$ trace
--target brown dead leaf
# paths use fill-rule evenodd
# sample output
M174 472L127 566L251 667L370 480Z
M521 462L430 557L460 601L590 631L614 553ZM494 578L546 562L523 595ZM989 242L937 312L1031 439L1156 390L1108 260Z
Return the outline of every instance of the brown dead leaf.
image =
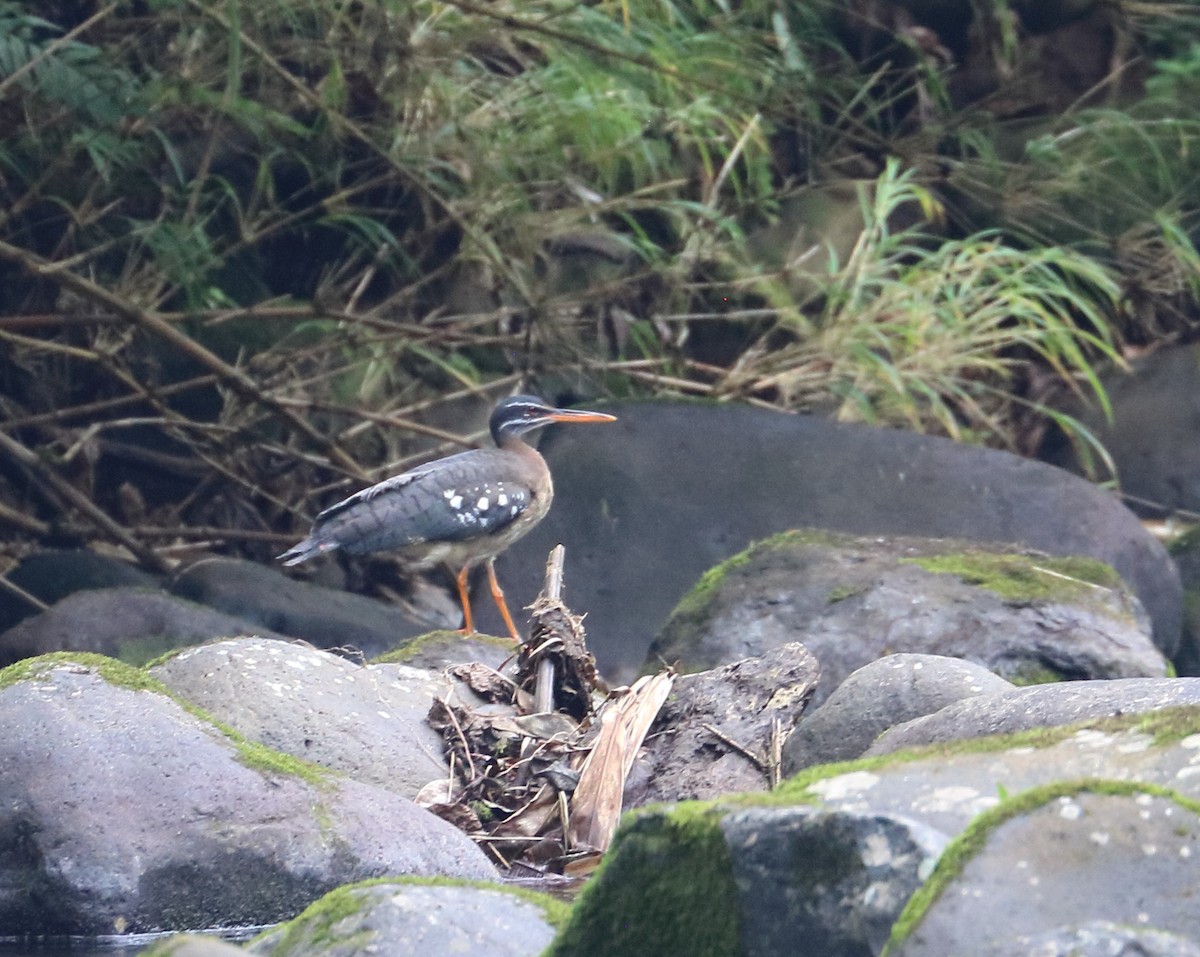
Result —
M590 848L602 852L608 848L620 817L625 782L640 747L654 720L670 692L676 675L668 671L639 679L624 696L607 700L600 713L600 731L594 747L583 763L579 783L572 797L568 846Z

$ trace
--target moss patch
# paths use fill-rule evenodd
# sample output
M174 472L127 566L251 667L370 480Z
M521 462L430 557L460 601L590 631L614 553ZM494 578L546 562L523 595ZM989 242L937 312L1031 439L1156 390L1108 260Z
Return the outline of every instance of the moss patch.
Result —
M308 952L324 950L334 943L348 943L345 939L334 936L333 929L341 920L357 915L368 902L368 898L356 892L362 888L388 882L385 877L337 887L326 894L284 925L282 937L271 952L284 954L296 952L301 948ZM357 936L365 939L355 941L364 945L370 943L368 934L361 932ZM275 934L275 929L259 936L265 937Z
M1065 675L1047 666L1030 661L1020 662L1010 673L1004 675L1013 685L1021 687L1034 685L1058 683L1066 679Z
M845 536L819 529L796 529L779 533L751 544L747 548L705 572L688 594L681 599L669 617L669 622L679 618L702 618L706 617L720 587L730 572L749 563L760 552L799 545L814 544L833 546L845 540Z
M965 830L951 841L939 859L932 875L912 896L893 927L891 936L882 953L885 957L903 942L920 923L929 909L956 878L961 874L968 863L981 852L995 829L1017 816L1028 813L1058 798L1083 793L1123 796L1147 794L1171 800L1195 814L1200 814L1200 803L1185 797L1174 790L1149 783L1095 779L1057 782L1025 791L978 815Z
M456 630L440 629L417 636L401 647L390 650L370 660L372 664L408 664L422 653L432 648L449 645L460 645L465 642L481 642L495 645L499 648L510 650L514 647L511 638L479 634L466 635Z
M719 824L723 811L708 803L690 802L666 808L649 809L628 815L597 874L583 890L564 928L544 957L627 957L631 954L654 954L660 957L732 957L740 952L740 906L729 851Z
M136 691L148 691L172 697L168 689L160 682L142 669L110 657L94 653L63 651L21 660L0 671L0 689L28 679L35 679L62 665L75 665L94 671L109 684Z
M868 590L865 586L848 585L844 585L831 590L827 596L827 602L832 605L864 593Z
M1035 556L967 550L950 554L902 559L904 563L916 565L930 572L955 575L967 583L988 589L1008 601L1022 603L1042 601L1078 601L1092 597L1097 589L1111 590L1120 587L1121 579L1111 567L1097 560L1080 557Z

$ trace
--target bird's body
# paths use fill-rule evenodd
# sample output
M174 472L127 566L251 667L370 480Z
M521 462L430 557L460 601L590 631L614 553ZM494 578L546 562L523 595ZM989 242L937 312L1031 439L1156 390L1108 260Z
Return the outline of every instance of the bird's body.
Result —
M354 555L385 551L398 551L415 570L444 563L456 569L466 631L473 630L466 582L470 569L480 563L487 563L492 592L514 638L517 632L505 605L492 565L494 558L534 527L547 513L554 493L550 473L540 454L520 438L524 433L552 422L605 422L615 418L601 413L555 409L530 396L515 396L499 402L489 421L496 448L477 449L452 455L386 480L357 493L318 514L309 537L278 557L287 565L297 564L317 555L339 550Z

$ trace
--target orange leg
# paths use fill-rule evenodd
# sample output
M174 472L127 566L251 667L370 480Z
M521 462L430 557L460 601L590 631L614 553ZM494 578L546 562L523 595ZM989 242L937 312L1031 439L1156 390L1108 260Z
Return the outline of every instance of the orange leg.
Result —
M474 627L469 595L468 584L469 565L464 565L456 577L456 581L461 605L463 610L463 626L460 630L465 634L474 634Z
M507 606L504 594L498 582L494 568L494 559L487 559L487 569L491 594L501 614L513 640L519 643L522 639L517 630Z

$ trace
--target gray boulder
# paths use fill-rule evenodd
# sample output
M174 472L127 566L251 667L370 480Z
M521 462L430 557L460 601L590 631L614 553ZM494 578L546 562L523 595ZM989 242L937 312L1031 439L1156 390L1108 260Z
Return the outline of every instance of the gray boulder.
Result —
M181 569L169 585L173 594L254 623L258 628L306 640L319 648L350 648L367 658L378 656L429 630L429 626L391 604L339 589L327 588L290 578L276 569L257 563L225 558L208 558Z
M22 558L15 567L5 573L8 580L46 605L53 605L75 591L102 588L130 587L157 590L161 582L157 577L120 560L84 549L48 550L33 553ZM22 620L38 613L41 609L6 589L0 589L0 632L5 631Z
M562 908L548 898L539 902L532 894L519 894L499 887L461 886L437 886L409 881L391 881L338 888L298 917L249 945L249 952L267 957L355 957L366 954L392 954L407 957L444 957L455 954L495 957L536 957L543 952L555 934L547 915Z
M145 673L109 659L85 655L33 659L5 670L0 686L0 784L0 935L119 933L268 923L288 918L334 887L350 881L388 874L439 875L488 879L496 874L481 852L464 834L394 792L334 775L231 735L174 701Z
M1200 445L1194 440L1200 432L1200 348L1193 344L1161 349L1132 362L1128 370L1110 369L1101 376L1111 408L1111 416L1093 402L1080 402L1076 397L1063 404L1063 409L1079 419L1107 449L1114 463L1122 491L1130 496L1130 507L1141 514L1159 517L1177 510L1200 511ZM1052 432L1041 455L1056 465L1076 471L1083 471L1072 445L1061 436Z
M141 665L169 651L217 638L256 634L284 638L250 622L159 591L133 587L121 587L79 591L67 596L48 610L24 620L0 636L0 666L23 659L61 651L90 652L117 658L130 664Z
M447 696L450 679L401 665L362 666L336 655L299 644L259 638L244 638L208 644L181 652L152 669L151 674L179 697L200 707L252 741L411 798L428 782L449 776L440 737L425 721L435 696Z
M643 666L649 644L679 600L704 572L756 541L789 528L812 526L862 535L913 535L1020 544L1053 554L1089 556L1111 565L1132 587L1152 618L1156 643L1169 657L1178 649L1182 595L1177 574L1165 551L1115 496L1061 470L1003 452L958 444L944 439L731 405L631 402L608 406L620 420L603 430L550 430L542 446L555 476L556 499L547 519L499 560L498 566L513 608L530 603L542 583L547 552L560 541L567 545L565 576L568 604L586 617L590 645L609 680L626 680ZM480 626L496 632L501 623L481 606Z
M692 672L757 654L791 641L802 641L820 662L821 678L813 702L820 703L853 671L888 653L912 652L964 658L1016 682L1165 675L1168 665L1153 643L1139 605L1112 570L1096 561L970 547L960 542L904 538L862 538L811 530L785 533L758 544L710 572L680 604L650 650L654 656Z
M1200 705L1200 677L1069 682L1008 690L958 701L933 714L916 718L885 731L867 750L867 755L886 754L905 748L1071 724L1090 719L1145 713L1186 705Z
M933 712L962 699L1013 689L1013 685L979 665L959 659L933 655L898 653L880 658L851 673L820 707L805 717L788 737L783 748L783 771L787 776L814 764L849 760L861 756L879 735L891 727Z
M922 893L928 899L898 930L891 953L899 957L944 957L949 954L970 954L974 957L1009 957L1046 952L1020 946L1067 924L1103 920L1166 932L1190 941L1200 940L1200 910L1196 906L1193 881L1180 878L1195 865L1187 862L1200 842L1200 821L1194 805L1179 802L1178 795L1141 793L1136 785L1114 783L1075 788L1061 787L1027 797L1022 805L977 827L986 834L986 844L959 864L960 873L937 873Z

